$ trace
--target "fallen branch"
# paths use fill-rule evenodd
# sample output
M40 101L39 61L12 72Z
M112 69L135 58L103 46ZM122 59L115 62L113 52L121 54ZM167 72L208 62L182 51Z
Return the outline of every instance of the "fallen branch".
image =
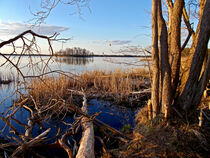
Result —
M105 123L97 119L95 119L94 122L96 125L101 126L98 124L100 124L110 131L123 137L123 138L130 139L132 138L128 138L127 136L124 136L126 135L116 129L114 128L113 128Z
M142 94L151 93L151 89L145 89L145 90L133 92L130 93L132 94Z
M32 133L33 127L34 124L32 120L34 119L34 115L33 110L28 107L24 105L23 104L23 108L29 111L31 116L28 118L28 122L25 132L25 141L27 141L32 137Z
M91 120L86 117L83 117L81 121L82 121L83 131L84 129L80 143L80 146L78 152L76 156L76 158L93 158L95 157L94 152L94 133L93 124ZM86 114L88 113L87 108L87 101L86 96L83 92L83 104L82 111Z
M6 120L7 120L11 117L15 115L17 111L21 108L28 99L28 98L25 99L16 105L18 106L11 114L6 116L5 119Z
M77 107L72 105L69 105L69 108L76 113L82 115L82 116L87 118L89 121L89 119L93 120L94 124L98 125L98 126L102 125L103 126L110 131L123 137L124 138L132 140L131 139L131 138L126 137L123 133L114 128L113 128L107 124L99 120L94 117L90 116L85 112L84 112ZM83 95L84 93L80 91L68 89L68 91L70 91L80 95ZM85 98L86 99L86 97L84 94ZM84 101L86 102L86 100Z
M17 148L13 153L11 156L11 158L15 157L19 157L17 156L23 153L27 150L38 145L46 139L46 138L45 136L49 133L51 129L50 128L48 129L33 139L28 142L26 142L22 145Z
M73 155L71 149L67 146L65 142L66 140L67 135L71 135L71 133L67 133L63 135L61 139L58 139L58 142L59 146L63 148L67 153L69 157L69 158L73 158Z

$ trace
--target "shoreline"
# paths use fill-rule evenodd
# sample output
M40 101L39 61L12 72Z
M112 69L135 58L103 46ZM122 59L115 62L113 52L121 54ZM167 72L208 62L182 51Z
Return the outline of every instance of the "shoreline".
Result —
M109 55L111 54L107 55L97 55L99 54L93 55L59 55L53 54L55 55L43 54L21 54L23 55L19 54L9 54L5 53L2 55L9 56L46 56L51 57L49 56L62 57L81 57L85 58L92 57L138 57L147 58L151 58L151 57L149 54L148 56L142 55Z

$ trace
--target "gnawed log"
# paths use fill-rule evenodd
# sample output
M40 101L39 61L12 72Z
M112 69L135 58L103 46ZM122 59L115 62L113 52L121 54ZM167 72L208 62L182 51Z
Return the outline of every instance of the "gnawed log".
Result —
M80 142L80 146L78 152L76 156L76 158L93 158L95 157L94 152L94 132L92 120L88 119L88 118L83 116L82 120L82 126L84 131L83 132L82 137ZM86 114L88 113L87 108L87 101L86 96L83 92L83 104L82 111Z

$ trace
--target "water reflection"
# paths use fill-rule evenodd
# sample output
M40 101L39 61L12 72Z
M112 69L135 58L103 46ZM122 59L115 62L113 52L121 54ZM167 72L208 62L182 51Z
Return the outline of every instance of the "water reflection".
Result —
M106 60L109 58L99 57L53 57L52 61L48 63L50 70L57 70L59 65L61 70L66 72L71 71L77 73L81 73L87 71L99 70L103 70L112 71L116 69L130 69L141 66L135 64L139 62L139 58L114 58L116 62L111 62ZM20 83L22 83L14 68L10 65L2 64L6 61L0 57L0 69L1 73L2 81L8 80L15 81L8 84L4 84L0 85L0 116L5 117L11 113L6 112L13 107L15 100L19 97L18 93L25 94L27 93L27 89L20 87ZM95 112L102 111L102 112L97 118L113 127L118 129L122 129L124 124L129 124L133 127L133 120L135 115L135 111L125 108L124 109L117 106L112 107L107 103L105 107L101 101L91 100L89 103L93 105L89 107L90 114L94 114ZM21 58L21 62L18 66L24 75L37 75L43 68L47 62L49 57L33 57L33 66L29 57L25 56ZM22 108L17 111L15 115L9 120L12 125L21 133L25 133L25 126L22 126L13 120L15 119L19 121L23 124L27 124L28 122L27 118L30 116L30 113ZM53 120L48 120L49 122L43 124L45 128L51 127L51 132L49 133L49 137L53 137L56 132L57 134L57 127L59 127L65 131L66 126L60 122L56 122ZM5 122L0 119L0 136L6 137L7 136L14 136L14 134L10 132L12 130L7 126L6 126ZM33 130L33 137L38 136L38 125ZM72 117L66 117L64 122L72 123ZM13 61L16 64L18 60L18 57L14 57ZM129 65L124 63L136 63ZM12 75L9 73L11 72L15 73Z
M0 71L0 86L6 84L7 85L8 83L8 85L12 83L14 80L15 82L15 74L11 71L12 72L8 71L3 71L5 72Z
M94 62L94 58L92 57L56 57L55 60L57 62L63 63L71 65L86 65L90 63Z
M134 126L134 121L136 112L137 114L138 109L134 109L123 107L122 107L115 105L111 106L111 104L110 102L96 99L93 99L89 101L89 105L88 110L89 114L92 115L98 112L101 112L99 116L97 116L98 119L111 126L112 127L117 129L120 130L122 129L124 125L128 124L132 126L130 127L133 128Z

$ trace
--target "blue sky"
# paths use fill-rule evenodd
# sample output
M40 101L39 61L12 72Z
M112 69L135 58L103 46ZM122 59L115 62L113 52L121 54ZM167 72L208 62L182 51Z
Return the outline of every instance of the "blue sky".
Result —
M55 8L45 22L45 24L38 29L35 30L41 33L49 35L56 31L61 33L61 37L68 38L69 36L72 40L62 45L61 43L54 43L55 50L58 50L62 48L78 46L92 51L97 54L106 53L104 54L109 54L113 51L117 51L121 48L128 46L138 46L145 47L151 45L150 15L149 13L151 9L151 1L135 0L130 1L126 0L90 0L89 6L90 10L87 8L81 8L82 15L80 16L76 13L77 9L75 6L59 5ZM29 10L36 11L40 9L40 4L41 0L0 0L0 39L5 39L13 36L28 28L25 26L33 17Z

